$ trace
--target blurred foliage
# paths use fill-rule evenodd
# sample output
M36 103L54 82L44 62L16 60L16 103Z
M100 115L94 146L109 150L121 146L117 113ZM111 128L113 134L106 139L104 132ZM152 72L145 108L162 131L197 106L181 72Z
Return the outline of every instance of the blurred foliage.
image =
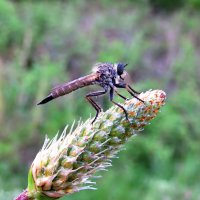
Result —
M46 133L51 138L59 130L63 129L66 124L72 124L73 120L85 119L96 113L85 100L84 95L95 88L91 87L80 90L42 106L36 106L37 102L47 95L51 87L62 82L77 78L90 72L92 64L99 61L104 62L129 62L127 69L130 74L136 90L144 91L152 88L165 90L168 95L167 103L160 114L144 132L126 145L127 150L120 153L120 159L114 160L114 165L98 182L98 191L84 191L67 197L66 199L109 199L142 199L146 200L161 199L200 199L199 190L200 175L199 171L200 165L199 153L200 149L200 126L198 117L200 112L200 70L199 66L200 40L199 14L200 0L178 1L174 2L161 0L149 1L128 0L121 2L115 2L106 0L98 1L71 1L19 1L0 0L0 123L1 127L0 138L0 199L13 198L21 189L26 187L26 179L29 166L42 145ZM106 97L98 99L105 109L111 106ZM162 16L163 12L168 14ZM116 97L117 102L121 100Z

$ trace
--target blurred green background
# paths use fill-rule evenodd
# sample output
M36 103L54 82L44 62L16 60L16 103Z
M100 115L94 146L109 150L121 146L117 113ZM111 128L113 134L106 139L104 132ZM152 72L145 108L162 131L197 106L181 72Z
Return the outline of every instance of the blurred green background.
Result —
M149 200L200 200L200 85L200 0L179 0L175 1L157 0L126 0L122 1L106 0L74 0L40 1L0 0L0 141L0 199L11 199L25 189L27 184L27 173L33 159L42 146L46 134L51 138L56 134L58 130L62 131L66 124L72 124L73 120L87 119L90 115L94 116L95 112L84 98L85 93L98 88L90 87L75 92L43 106L36 106L37 102L47 95L51 87L59 83L77 78L90 72L92 64L96 62L122 62L129 63L127 70L130 74L133 81L133 87L139 91L145 91L149 89L163 89L168 95L166 104L157 118L140 134L126 144L126 151L122 151L119 155L119 159L115 159L112 167L108 172L100 173L104 176L97 181L97 191L84 191L68 196L62 199L99 200L132 200L136 199ZM111 104L106 96L98 100L106 110ZM121 99L116 98L120 103Z

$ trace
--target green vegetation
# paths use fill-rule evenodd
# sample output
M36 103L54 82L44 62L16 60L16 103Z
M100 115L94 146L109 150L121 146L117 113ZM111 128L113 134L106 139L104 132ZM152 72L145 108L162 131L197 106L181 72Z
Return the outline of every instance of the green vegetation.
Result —
M172 5L163 0L149 1L128 0L119 2L106 0L98 1L87 0L63 1L19 1L0 0L0 123L1 127L0 136L0 199L11 199L26 187L29 166L42 145L46 134L52 138L57 130L62 130L64 126L80 119L85 119L96 113L85 100L84 95L95 87L83 89L43 106L36 106L37 102L47 95L51 87L62 82L76 78L90 72L92 64L99 61L104 62L125 62L129 63L127 68L133 81L133 86L136 90L145 91L151 88L165 90L168 96L167 103L158 117L139 135L126 145L126 151L121 152L118 159L114 160L113 167L109 169L97 183L98 191L82 191L63 199L97 200L124 199L130 200L135 199L153 200L158 199L199 199L200 165L199 153L200 149L200 125L199 121L200 105L200 70L199 66L200 38L199 14L200 4L199 0L178 1ZM111 105L106 96L98 99L105 109Z

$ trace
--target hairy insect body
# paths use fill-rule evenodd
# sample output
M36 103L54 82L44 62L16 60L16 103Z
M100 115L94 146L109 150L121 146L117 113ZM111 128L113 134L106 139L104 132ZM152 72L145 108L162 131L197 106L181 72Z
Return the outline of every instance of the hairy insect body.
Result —
M99 63L96 69L96 73L100 74L99 75L99 77L97 81L96 79L96 84L97 84L104 88L108 88L110 84L111 86L113 82L113 80L117 78L117 74L115 68L114 70L114 65L110 63Z

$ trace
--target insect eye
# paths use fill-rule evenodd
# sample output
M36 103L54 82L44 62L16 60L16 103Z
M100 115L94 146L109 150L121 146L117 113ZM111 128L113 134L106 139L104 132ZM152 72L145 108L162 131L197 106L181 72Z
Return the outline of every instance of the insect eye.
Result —
M117 73L119 76L123 74L125 66L127 66L127 64L119 63L118 62L117 69Z

